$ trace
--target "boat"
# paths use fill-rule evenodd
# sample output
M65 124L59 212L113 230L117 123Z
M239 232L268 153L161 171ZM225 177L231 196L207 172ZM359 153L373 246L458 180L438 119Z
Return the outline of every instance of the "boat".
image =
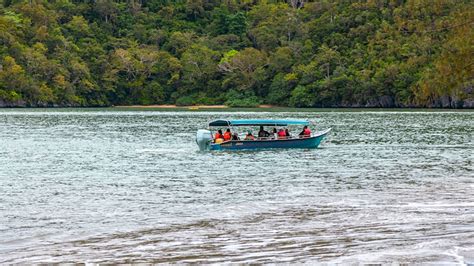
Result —
M291 125L309 126L311 122L304 120L216 120L209 123L209 129L199 129L196 134L196 141L201 151L210 150L244 150L248 149L253 150L257 149L292 148L302 148L306 149L317 148L323 139L331 130L331 128L312 134L309 136L298 136L279 138L270 137L264 138L255 138L255 140L245 140L241 139L237 140L231 140L215 143L212 135L211 128L225 128L244 127L261 126L282 127L287 127Z

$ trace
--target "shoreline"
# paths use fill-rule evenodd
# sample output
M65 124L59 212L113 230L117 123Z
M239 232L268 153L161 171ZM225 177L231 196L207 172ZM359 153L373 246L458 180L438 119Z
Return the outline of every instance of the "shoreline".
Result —
M332 110L336 109L345 110L394 110L392 111L401 110L440 110L451 111L474 110L474 108L457 108L435 107L418 107L420 106L412 107L345 107L347 106L341 107L290 107L263 104L255 107L232 107L225 105L193 105L189 106L167 105L121 105L106 107L104 108L131 109L162 109L193 110L207 110L211 109L220 110L230 109L228 110L239 109L257 110L278 109L307 110L317 109L321 110L322 109Z
M159 110L211 110L222 111L227 110L231 111L236 110L253 110L257 111L260 110L264 111L277 110L294 110L292 111L301 110L352 110L356 111L369 110L401 111L431 110L432 111L473 111L474 107L460 108L416 106L379 107L371 106L344 106L322 107L294 107L280 106L265 104L253 107L232 107L225 105L193 105L183 106L168 104L161 105L122 105L100 106L0 106L0 109L58 109L119 109L128 110L126 109Z
M226 105L195 105L187 106L167 105L123 105L118 106L113 106L113 108L146 108L167 109L189 109L193 110L198 109L222 109L233 108ZM256 107L246 107L249 108L256 108L254 109L263 108L277 108L280 106L266 105L260 105Z

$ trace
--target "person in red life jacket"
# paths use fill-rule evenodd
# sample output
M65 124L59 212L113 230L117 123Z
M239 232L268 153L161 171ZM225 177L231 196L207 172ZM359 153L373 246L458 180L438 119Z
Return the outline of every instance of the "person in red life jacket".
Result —
M311 130L307 127L309 126L304 126L303 130L302 131L299 135L299 136L306 137L310 137L311 135Z
M224 137L222 133L222 131L220 128L216 134L215 135L215 139L214 137L215 140L219 139L223 139Z
M247 135L245 136L244 140L255 140L255 138L250 131L249 131Z
M223 135L224 142L225 141L231 140L232 136L230 129L228 128L224 134Z
M282 129L281 128L278 132L278 138L280 139L284 139L286 138L286 134L284 130Z

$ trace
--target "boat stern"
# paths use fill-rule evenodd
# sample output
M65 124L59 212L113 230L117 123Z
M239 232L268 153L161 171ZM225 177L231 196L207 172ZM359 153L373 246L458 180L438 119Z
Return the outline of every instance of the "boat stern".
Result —
M197 131L196 136L196 142L199 147L200 150L203 151L210 150L211 148L212 137L212 133L208 130L201 129Z

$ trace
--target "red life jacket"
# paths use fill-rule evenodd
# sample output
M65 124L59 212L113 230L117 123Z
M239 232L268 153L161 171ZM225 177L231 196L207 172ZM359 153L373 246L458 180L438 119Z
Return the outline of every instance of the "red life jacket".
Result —
M304 135L306 136L310 136L311 134L311 130L308 128L304 130Z
M226 141L231 139L232 137L231 133L226 131L223 136L224 140L226 140Z
M283 131L279 131L278 134L279 137L286 137L286 132L282 130Z
M215 139L224 138L223 135L217 132L215 135Z
M255 140L255 137L252 135L246 135L245 139L243 140Z

